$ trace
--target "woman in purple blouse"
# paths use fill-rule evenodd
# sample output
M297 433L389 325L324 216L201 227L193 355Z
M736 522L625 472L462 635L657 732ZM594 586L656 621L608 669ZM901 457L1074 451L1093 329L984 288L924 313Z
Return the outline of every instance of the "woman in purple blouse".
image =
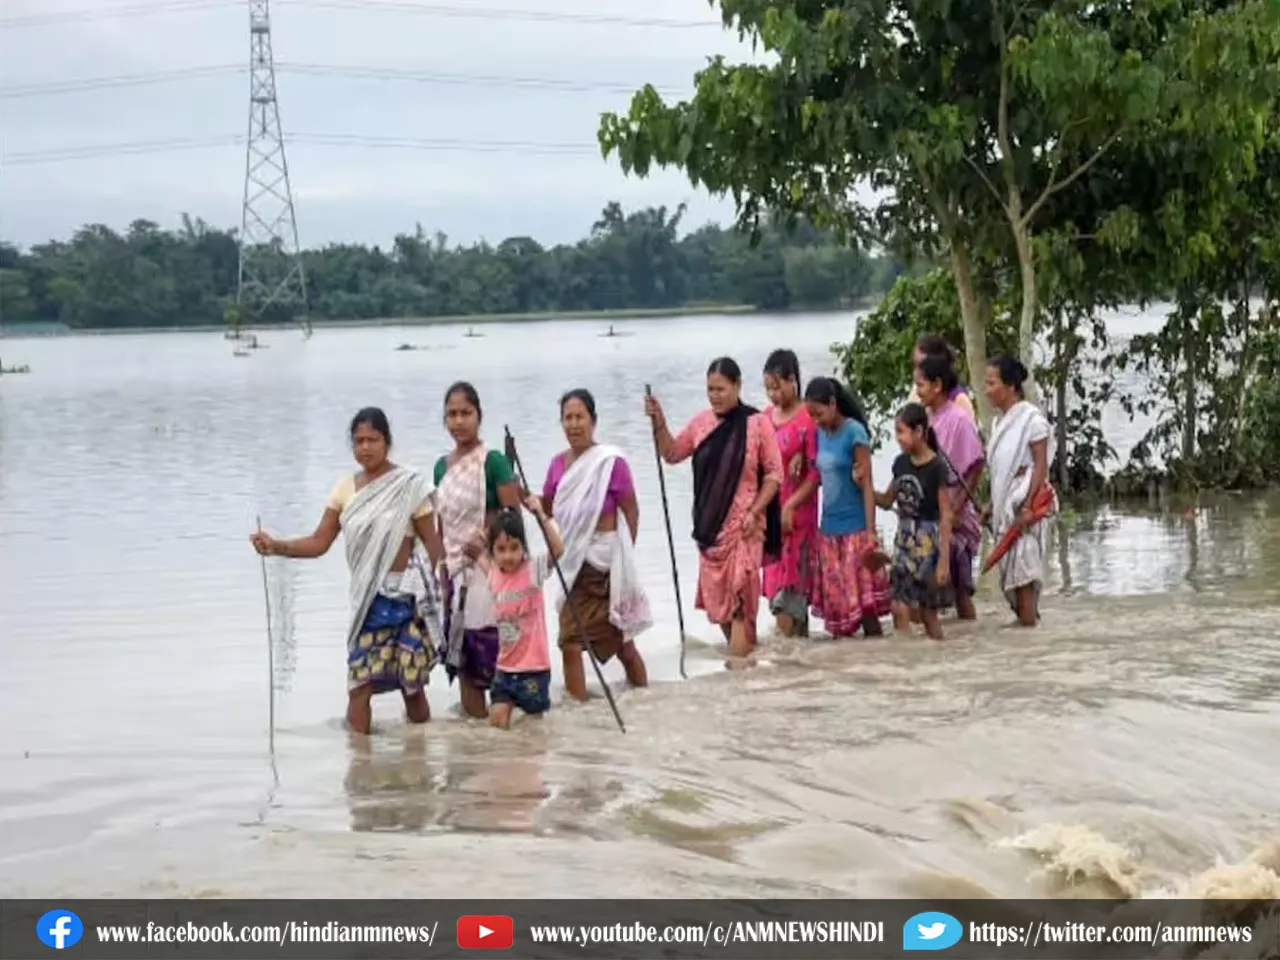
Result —
M561 424L570 447L550 461L542 493L544 509L557 523L566 549L559 561L581 626L581 633L565 601L563 588L558 586L559 642L562 651L566 691L578 701L587 697L583 660L584 644L589 644L602 664L617 656L632 686L647 685L646 668L633 639L652 625L648 599L638 580L634 552L640 514L631 472L621 449L595 443L596 409L592 395L584 388L567 392L560 400Z

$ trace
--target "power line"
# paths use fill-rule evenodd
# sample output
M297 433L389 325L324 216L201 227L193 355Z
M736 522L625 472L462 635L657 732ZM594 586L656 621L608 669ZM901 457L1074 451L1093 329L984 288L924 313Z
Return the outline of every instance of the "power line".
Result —
M247 73L247 68L242 65L212 65L135 74L114 75L58 81L22 84L0 87L0 99L24 99L112 87L143 86L185 80Z
M410 150L434 152L503 153L517 152L528 155L545 155L566 156L599 153L599 145L592 143L469 140L471 139L378 137L355 134L332 134L319 133L290 135L289 143L326 147L349 147ZM63 147L39 151L27 151L0 156L0 165L9 166L201 149L243 145L246 139L242 134L217 137L177 139Z
M0 155L0 166L12 166L42 162L52 162L111 156L176 151L243 144L245 137L239 136L159 140L97 145L75 146L39 151L30 151Z
M276 0L278 5L343 10L428 14L449 18L678 29L723 27L719 21L690 21L667 18L630 17L620 15L518 10L506 8L424 2L413 0ZM169 13L183 13L231 9L227 0L157 0L153 3L90 7L79 10L32 14L0 18L0 28L9 29L27 28L108 18L129 18Z
M277 72L308 76L334 76L355 79L414 82L431 84L524 89L564 93L609 92L624 94L632 93L644 84L542 77L452 73L403 69L282 62L276 64ZM0 99L24 99L90 91L106 88L135 87L247 73L246 66L229 64L201 66L136 74L129 74L14 85L0 88Z

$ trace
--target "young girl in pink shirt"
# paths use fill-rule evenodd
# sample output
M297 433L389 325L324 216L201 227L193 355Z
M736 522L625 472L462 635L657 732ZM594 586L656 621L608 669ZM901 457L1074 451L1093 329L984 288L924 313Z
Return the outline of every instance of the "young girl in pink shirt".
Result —
M530 556L523 518L518 508L505 508L498 512L489 528L487 542L479 541L473 546L477 561L486 575L494 600L500 644L495 676L491 687L489 716L492 727L509 728L513 709L518 707L527 715L540 715L550 708L549 690L551 675L543 586L563 551L563 543L554 522L547 517L538 498L530 497L525 506L540 520L547 533L548 552Z

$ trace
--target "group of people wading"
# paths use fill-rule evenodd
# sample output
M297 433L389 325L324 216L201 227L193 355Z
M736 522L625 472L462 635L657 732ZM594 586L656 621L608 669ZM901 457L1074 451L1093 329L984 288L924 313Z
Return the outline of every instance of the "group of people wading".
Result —
M755 647L760 600L765 597L783 635L806 635L812 613L835 638L882 634L881 618L890 614L899 633L918 621L932 639L943 639L940 614L953 606L961 619L975 618L973 568L984 522L1011 544L998 564L1001 587L1023 626L1035 626L1043 574L1047 510L1032 510L1054 496L1047 480L1052 440L1046 419L1021 393L1028 372L1016 358L998 357L988 365L983 391L998 415L985 449L969 398L955 373L953 351L937 337L925 337L916 345L914 391L894 423L900 451L884 491L874 488L867 419L858 401L836 380L819 376L802 389L798 359L789 349L771 353L762 371L770 406L762 412L743 402L741 368L728 356L712 361L706 376L707 407L673 433L657 397L644 397L657 453L668 465L693 460L693 537L700 554L695 606L723 631L732 657L747 658ZM312 535L284 541L257 530L250 539L260 555L303 559L323 556L343 532L351 578L347 643L348 723L354 732L370 732L372 695L399 689L410 722L427 722L426 679L438 663L458 682L463 713L507 728L515 708L534 716L550 709L550 656L543 585L557 572L558 638L568 696L587 699L583 656L587 648L602 663L617 657L634 687L647 684L646 668L634 640L653 624L648 599L638 579L634 552L640 512L631 469L621 449L596 442L597 412L592 394L577 388L560 398L560 419L568 447L550 461L540 493L523 489L517 463L481 441L482 405L474 386L459 381L444 394L444 424L455 444L427 477L391 461L392 430L381 409L363 408L350 423L350 441L360 470L339 480ZM875 526L876 506L896 511L899 525L890 551L883 550ZM991 503L979 509L973 493L984 470L989 471ZM536 519L538 537L528 535L522 507Z

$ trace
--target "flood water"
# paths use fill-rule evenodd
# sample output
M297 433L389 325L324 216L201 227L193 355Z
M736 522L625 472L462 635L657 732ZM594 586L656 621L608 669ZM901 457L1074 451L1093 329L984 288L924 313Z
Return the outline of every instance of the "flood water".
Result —
M794 346L806 375L830 371L829 342L850 336L852 318L831 315L614 322L628 336L601 338L605 324L484 325L473 339L459 327L268 333L269 348L239 359L216 333L12 341L5 350L34 373L0 380L0 894L41 896L445 897L467 895L481 879L490 897L969 896L1130 896L1229 888L1280 897L1280 767L1275 763L1280 702L1280 502L1226 497L1193 508L1073 516L1059 528L1042 629L1017 631L989 581L981 584L978 624L948 628L951 640L765 641L757 669L729 672L694 599L688 467L667 471L688 631L705 639L689 651L689 680L679 680L679 630L642 388L651 382L675 424L701 407L706 362L728 351L748 370L748 399L764 402L757 372L772 347ZM629 728L620 735L603 700L563 706L506 734L458 718L442 672L431 679L432 724L406 728L395 696L376 701L374 737L354 744L343 730L346 573L341 548L317 562L269 561L276 676L270 678L261 566L246 540L259 513L267 530L296 536L311 529L335 480L353 468L344 429L357 407L380 404L392 417L396 460L425 469L450 446L440 420L443 389L458 377L478 385L490 444L508 423L535 478L562 444L556 399L566 387L588 386L600 403L600 438L626 448L641 491L640 565L659 622L640 642L653 685L624 691L617 663L606 668ZM268 684L275 684L274 762L268 750ZM396 352L405 340L430 349Z

